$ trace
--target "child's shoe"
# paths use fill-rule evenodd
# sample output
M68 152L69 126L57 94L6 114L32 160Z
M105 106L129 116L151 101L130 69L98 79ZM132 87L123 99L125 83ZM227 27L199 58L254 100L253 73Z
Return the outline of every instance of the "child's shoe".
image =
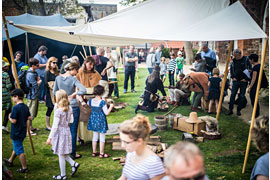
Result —
M12 167L13 165L13 163L11 162L9 162L9 160L5 158L4 159L5 165L9 167Z
M72 169L71 176L75 176L74 175L77 171L78 167L79 169L80 164L76 162L75 162L73 166L72 165Z
M66 176L62 176L60 174L52 177L54 178L52 179L64 180L68 178Z
M22 169L24 168L20 168L20 169L15 170L20 173L28 173L28 168Z

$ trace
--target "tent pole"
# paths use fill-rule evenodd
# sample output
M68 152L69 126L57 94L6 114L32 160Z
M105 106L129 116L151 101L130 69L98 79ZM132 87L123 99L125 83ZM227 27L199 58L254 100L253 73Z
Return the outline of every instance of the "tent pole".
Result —
M76 46L74 48L70 57L72 57L77 46L77 43Z
M90 44L89 47L88 45L89 49L90 56L92 56L92 52Z
M7 23L6 21L4 12L2 12L2 15L4 27L6 34L8 46L9 50L12 63L12 69L14 80L15 78L17 88L21 89L20 88L20 86L18 77L16 68L14 59L13 54L13 52L11 42L9 36L8 28L7 27ZM27 133L29 134L30 142L33 154L35 154L35 153L32 140L31 135L31 133ZM29 126L27 126L27 131L30 132Z
M12 69L14 80L15 78L17 88L21 88L20 87L19 81L16 68L14 59L12 47L11 42L9 36L8 27L7 29L7 24L4 13L3 11L2 15L4 26L4 27L6 34L8 46L11 59L12 65Z
M86 51L84 47L84 45L82 45L82 46L84 53L85 57L87 57Z
M26 31L25 35L26 39L26 49L27 57L25 58L27 58L25 62L27 64L28 64L29 58L29 45L28 38L28 34Z
M264 65L266 52L267 44L268 41L266 37L264 43L264 45L263 54L260 67L260 71L258 81L256 92L255 100L253 110L251 122L250 127L248 139L247 144L245 156L242 172L244 175L247 162L249 152L251 141L251 135L254 124L256 112L258 101L260 88L261 86L261 82L263 73L263 69Z
M226 65L224 74L224 78L223 78L221 91L219 101L217 112L216 118L218 121L221 109L222 103L224 92L224 90L227 78L228 72L228 68L230 61L231 54L232 50L233 42L235 42L231 40L230 43L228 52Z

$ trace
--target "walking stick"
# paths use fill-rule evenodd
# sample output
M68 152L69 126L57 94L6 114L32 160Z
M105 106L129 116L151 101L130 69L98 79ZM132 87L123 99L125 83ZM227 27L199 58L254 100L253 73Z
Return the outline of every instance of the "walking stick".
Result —
M32 141L32 139L30 131L30 122L29 121L31 120L27 120L27 130L29 137L32 151L33 155L35 155L35 152L34 147Z
M251 134L254 124L255 118L257 107L259 95L259 91L260 91L262 77L263 73L263 69L265 60L265 57L267 45L268 39L266 38L264 42L263 56L262 57L260 69L258 81L257 86L255 99L253 109L252 117L250 127L248 139L247 144L245 156L242 172L244 175L247 162L249 152L251 141Z
M11 42L9 36L9 34L6 21L5 16L3 11L2 15L4 26L4 27L6 34L8 46L9 50L12 63L12 69L14 80L15 78L17 88L21 89L20 88L19 80L18 78L17 71L16 69L14 60L12 47ZM33 154L35 154L32 140L29 127L29 119L27 122L27 129L29 136Z

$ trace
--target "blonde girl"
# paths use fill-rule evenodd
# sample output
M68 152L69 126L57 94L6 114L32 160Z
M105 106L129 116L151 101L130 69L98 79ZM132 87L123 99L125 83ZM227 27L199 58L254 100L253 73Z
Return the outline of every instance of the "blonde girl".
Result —
M150 133L150 124L148 118L144 116L139 114L131 120L127 120L123 122L120 126L120 133L121 145L125 148L127 152L125 165L122 171L122 174L119 180L134 179L138 179L147 180L145 179L157 180L161 179L165 174L164 168L161 159L153 152L147 147L147 141L149 137Z
M69 124L73 122L73 118L72 109L70 106L67 93L63 90L61 89L56 92L56 102L54 110L55 110L54 115L54 119L52 129L48 138L47 143L48 145L52 144L52 149L54 153L58 155L61 174L54 176L53 175L53 179L67 179L65 169L66 160L72 166L72 170L71 175L72 177L76 172L80 165L80 164L74 161L69 155L72 151L72 139Z

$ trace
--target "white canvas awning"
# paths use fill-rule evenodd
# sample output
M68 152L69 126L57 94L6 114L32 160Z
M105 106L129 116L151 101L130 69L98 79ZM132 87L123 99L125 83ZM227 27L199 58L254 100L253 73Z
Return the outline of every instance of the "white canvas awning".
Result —
M52 27L21 25L14 25L17 27L35 34L56 40L68 43L85 45L100 46L115 46L158 42L167 40L170 41L217 41L241 39L265 38L266 34L261 29L246 11L239 1L228 7L229 0L167 0L150 0L143 3L111 15L91 23L69 27Z

